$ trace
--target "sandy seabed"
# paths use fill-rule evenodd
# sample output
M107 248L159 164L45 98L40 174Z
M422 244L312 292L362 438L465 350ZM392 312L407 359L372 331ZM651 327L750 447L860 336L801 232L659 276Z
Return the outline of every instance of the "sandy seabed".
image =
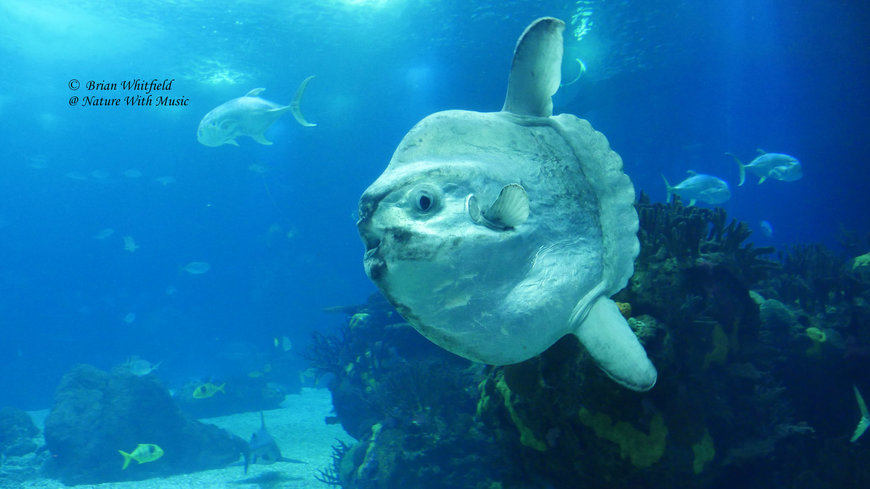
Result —
M337 439L351 444L354 440L338 425L326 425L323 419L331 413L332 408L330 392L325 389L304 388L301 393L287 396L279 409L263 411L267 428L278 444L284 457L305 462L301 463L278 462L271 465L252 465L246 476L241 465L169 477L137 481L67 486L54 479L31 479L13 487L25 489L58 489L68 487L110 489L230 488L239 489L259 488L278 489L288 488L299 489L324 489L330 486L315 479L319 472L331 465L332 446L337 444ZM260 426L260 412L252 412L199 420L218 426L247 440ZM45 411L33 416L39 427L43 425ZM10 487L0 483L0 487Z

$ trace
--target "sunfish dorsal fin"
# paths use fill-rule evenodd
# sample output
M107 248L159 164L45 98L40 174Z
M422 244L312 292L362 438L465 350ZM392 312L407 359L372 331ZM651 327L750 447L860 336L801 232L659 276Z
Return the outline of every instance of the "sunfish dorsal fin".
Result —
M563 42L562 35L565 25L563 21L550 17L544 17L533 22L522 34L515 49L503 111L519 115L547 117L552 115L552 97L559 88L561 80L561 64L563 53Z
M264 88L255 88L246 93L244 96L249 97L247 96L253 97L258 95L266 89Z

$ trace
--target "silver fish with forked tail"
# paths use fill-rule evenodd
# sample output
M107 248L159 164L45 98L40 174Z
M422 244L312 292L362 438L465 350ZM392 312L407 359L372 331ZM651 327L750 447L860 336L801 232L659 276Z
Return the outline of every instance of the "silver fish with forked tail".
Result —
M197 139L201 144L212 147L220 146L224 144L238 145L235 139L240 136L249 136L257 142L264 145L269 145L273 143L266 139L264 133L272 124L286 112L290 111L300 125L308 127L317 125L307 121L302 114L300 107L301 98L308 84L315 76L308 76L299 86L292 102L285 106L257 97L265 88L259 88L253 89L243 96L236 98L224 103L207 113L200 122L197 132Z

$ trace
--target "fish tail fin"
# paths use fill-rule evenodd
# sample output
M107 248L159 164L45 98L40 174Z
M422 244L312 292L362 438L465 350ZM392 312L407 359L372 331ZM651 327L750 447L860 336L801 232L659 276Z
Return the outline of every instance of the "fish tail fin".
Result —
M131 454L125 452L120 450L117 451L124 457L123 467L122 465L122 470L125 470L129 465L132 458Z
M666 187L666 203L670 203L673 191L673 188L669 183L664 175L662 173L662 178Z
M860 413L862 417L870 417L870 413L868 413L868 409L860 392L855 385L853 385L854 393L855 393L857 402L859 406Z
M290 109L294 117L301 126L308 127L316 126L316 124L308 122L303 115L300 108L300 103L305 90L308 84L316 75L311 75L302 81L290 105Z
M856 386L853 384L853 388L859 408L861 417L850 440L852 442L856 442L870 427L870 414L862 396Z
M745 179L745 165L732 153L726 151L725 155L731 156L735 161L738 166L739 174L739 181L738 186L743 186Z
M224 394L226 394L224 388L226 384L227 383L222 383L221 385L217 387L215 392L220 392Z

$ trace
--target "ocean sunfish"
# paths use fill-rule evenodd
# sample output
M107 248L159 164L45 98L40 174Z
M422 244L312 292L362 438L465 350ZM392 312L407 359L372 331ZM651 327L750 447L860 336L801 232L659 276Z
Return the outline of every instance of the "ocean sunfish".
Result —
M802 168L800 162L794 157L786 154L776 153L768 153L758 148L759 155L748 164L744 164L733 153L725 153L733 158L738 165L739 173L739 181L738 186L743 186L745 179L745 174L747 170L759 177L759 184L763 183L767 178L771 178L782 181L789 182L798 180L802 178Z
M689 171L690 176L674 186L671 186L666 178L662 175L666 188L667 196L666 201L670 203L672 195L677 195L682 199L688 201L688 205L693 206L698 201L714 205L723 203L730 199L731 195L727 182L715 176L703 174L699 174L693 171Z
M307 85L314 76L312 75L303 80L296 92L293 100L289 105L283 106L256 96L266 89L257 87L241 97L233 99L218 106L206 114L200 122L197 132L197 141L204 145L214 147L226 144L238 145L235 139L240 136L249 136L257 142L264 145L269 145L273 143L265 138L264 133L285 112L290 111L299 124L306 127L311 127L317 125L306 121L300 110L300 102Z
M358 229L365 247L364 268L370 278L404 318L432 342L465 358L493 365L516 364L539 354L568 333L576 335L600 368L619 384L640 392L652 388L658 375L640 342L610 297L624 287L631 276L639 247L633 185L623 170L621 158L588 122L569 114L552 115L552 97L560 86L564 22L554 18L540 18L527 27L516 45L503 110L489 113L455 110L433 113L415 125L401 141L386 169L360 198Z

